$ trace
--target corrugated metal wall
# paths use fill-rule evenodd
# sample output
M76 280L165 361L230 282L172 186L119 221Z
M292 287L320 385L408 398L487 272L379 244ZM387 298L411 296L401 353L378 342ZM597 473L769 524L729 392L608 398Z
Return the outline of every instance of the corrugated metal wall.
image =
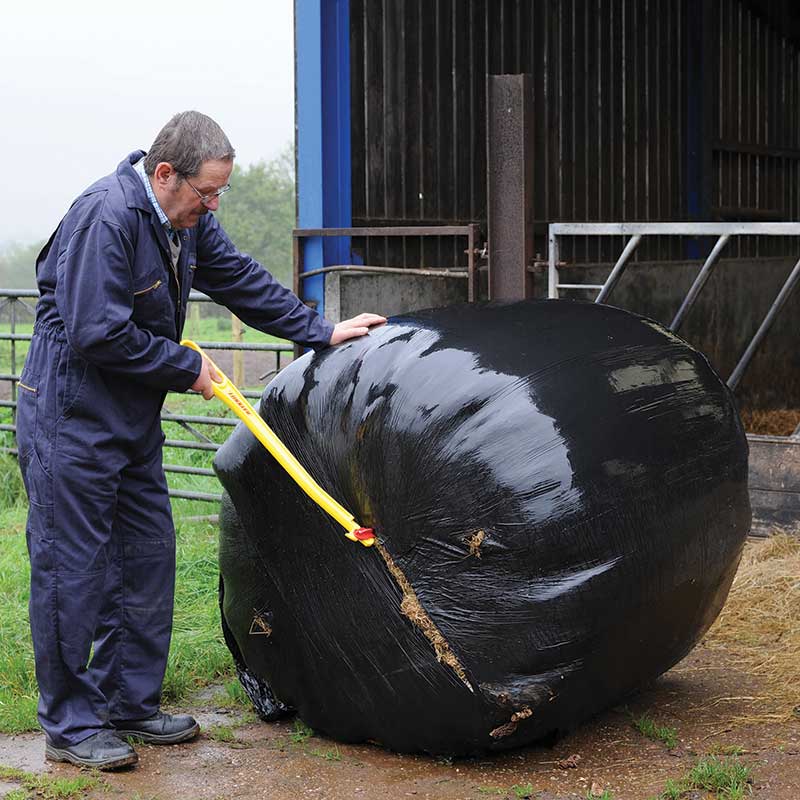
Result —
M712 147L714 178L712 214L723 220L797 220L800 213L800 57L797 47L751 9L737 0L717 0L717 40L714 82L719 88ZM797 242L741 241L737 255L763 255L796 252Z
M689 35L703 3L686 0L351 0L353 211L354 225L486 222L486 75L527 72L534 77L535 132L534 213L543 255L545 226L549 221L678 220L689 218L687 176L689 93L701 91L690 71ZM704 46L710 48L710 89L705 95L706 133L698 163L707 155L709 207L700 210L701 218L798 219L800 57L796 47L740 0L703 0L710 3ZM366 263L417 266L451 266L464 263L463 241L360 241ZM620 243L589 241L566 257L590 262L614 259L621 249ZM651 241L639 249L638 259L685 258L684 243ZM744 243L741 255L755 254L755 243Z

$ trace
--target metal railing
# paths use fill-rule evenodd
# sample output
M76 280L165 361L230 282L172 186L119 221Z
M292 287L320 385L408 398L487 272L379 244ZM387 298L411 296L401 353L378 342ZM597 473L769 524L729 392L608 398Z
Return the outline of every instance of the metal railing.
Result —
M0 314L7 314L10 324L8 334L0 330L0 342L10 342L10 372L0 372L0 384L10 383L10 400L0 399L0 408L11 409L11 424L0 423L0 431L16 434L15 415L17 403L17 385L20 379L21 356L17 349L20 343L31 341L31 334L17 332L18 326L25 318L33 322L35 308L33 302L40 296L37 290L0 290ZM191 415L170 412L166 404L161 415L162 422L176 423L192 437L188 439L165 439L164 447L195 450L212 454L221 446L204 435L195 426L209 425L234 427L239 422L233 418L204 415ZM274 353L274 368L258 377L262 380L278 372L286 362L282 360L285 354L291 355L293 348L289 343L258 343L202 341L198 345L209 351L242 351ZM209 467L164 463L163 468L167 473L214 477L209 455ZM218 493L193 491L170 488L169 493L171 498L213 502L219 502L222 496ZM196 303L215 304L211 298L199 292L190 292L190 301ZM252 399L260 399L261 391L242 390L243 395ZM0 446L0 451L17 456L17 448Z
M678 331L708 280L723 250L732 237L745 236L789 236L800 237L800 223L554 223L549 225L548 297L557 299L561 289L598 290L597 303L605 303L621 278L631 256L645 236L717 236L717 241L686 295L669 327L674 332ZM623 251L603 284L560 283L559 268L565 265L559 259L559 237L575 237L598 236L629 237ZM760 344L768 333L775 319L800 280L800 260L798 260L781 288L759 327L754 334L727 381L729 387L732 391L737 387Z
M477 283L477 265L479 226L472 223L465 225L436 225L414 226L302 229L293 229L293 268L295 293L302 297L301 282L313 276L337 272L344 272L356 274L396 274L435 278L444 277L465 278L468 282L468 301L476 301ZM319 237L334 238L389 238L464 237L466 241L467 270L459 269L388 267L356 265L336 265L305 271L303 241Z

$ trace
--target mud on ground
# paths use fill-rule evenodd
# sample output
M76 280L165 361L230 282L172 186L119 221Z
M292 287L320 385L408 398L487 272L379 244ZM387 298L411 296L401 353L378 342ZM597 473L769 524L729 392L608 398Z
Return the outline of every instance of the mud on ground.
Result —
M141 761L134 769L102 775L107 786L84 795L93 800L233 800L321 798L328 800L423 798L450 800L532 797L541 800L576 800L608 789L615 800L640 800L661 794L667 778L680 779L702 755L740 751L739 759L753 768L753 797L769 800L795 800L800 794L800 717L789 709L783 718L757 722L765 709L760 699L761 679L731 667L725 652L701 644L681 663L622 706L610 710L549 747L531 747L479 759L449 761L418 756L399 756L372 745L343 745L317 735L301 740L292 720L275 723L250 722L235 728L242 714L200 703L194 710L205 730L195 742L173 747L137 746ZM41 735L0 736L0 764L67 777L77 774L75 767L45 763ZM643 714L677 731L678 745L670 751L663 743L645 738L631 723ZM226 743L212 737L224 729L215 726L233 727L234 740ZM16 785L0 783L0 797ZM686 797L705 798L706 794L693 793Z

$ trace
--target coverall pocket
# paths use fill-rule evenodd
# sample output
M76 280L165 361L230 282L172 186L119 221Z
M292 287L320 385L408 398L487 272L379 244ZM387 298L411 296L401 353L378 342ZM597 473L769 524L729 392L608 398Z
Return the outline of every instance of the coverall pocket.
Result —
M154 323L158 323L171 316L172 312L168 284L162 270L150 274L134 287L132 320L139 326L147 329Z
M23 480L29 500L28 525L29 534L32 533L41 538L51 538L54 524L53 480L44 469L35 448L21 465Z
M39 388L29 372L23 371L18 387L16 427L16 433L19 457L19 465L28 497L31 503L52 506L52 480L40 453L49 454L49 441L41 429L40 408L42 401Z
M36 429L38 389L36 379L24 371L18 384L16 423L16 436L20 466L24 476L24 464L29 459L35 444L35 433Z
M46 520L40 515L41 508L31 504L29 511L26 533L27 544L31 566L42 572L50 572L55 568L54 550L54 540L46 536L43 527Z
M88 365L84 360L68 347L63 347L59 358L58 377L60 405L61 411L59 417L59 421L70 416L73 409L78 401L85 383Z

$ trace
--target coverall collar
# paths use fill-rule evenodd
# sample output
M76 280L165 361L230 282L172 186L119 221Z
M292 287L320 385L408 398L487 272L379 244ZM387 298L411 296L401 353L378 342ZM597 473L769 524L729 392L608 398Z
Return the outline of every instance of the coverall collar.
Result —
M136 150L129 155L119 164L116 172L124 194L128 208L137 208L149 212L153 211L140 178L135 171L133 165L146 155L144 151Z
M149 214L154 232L161 248L169 255L170 249L166 232L160 222L151 203L148 198L144 187L140 178L136 172L133 165L147 154L141 150L136 150L127 156L118 166L116 174L121 186L128 207L142 210Z

